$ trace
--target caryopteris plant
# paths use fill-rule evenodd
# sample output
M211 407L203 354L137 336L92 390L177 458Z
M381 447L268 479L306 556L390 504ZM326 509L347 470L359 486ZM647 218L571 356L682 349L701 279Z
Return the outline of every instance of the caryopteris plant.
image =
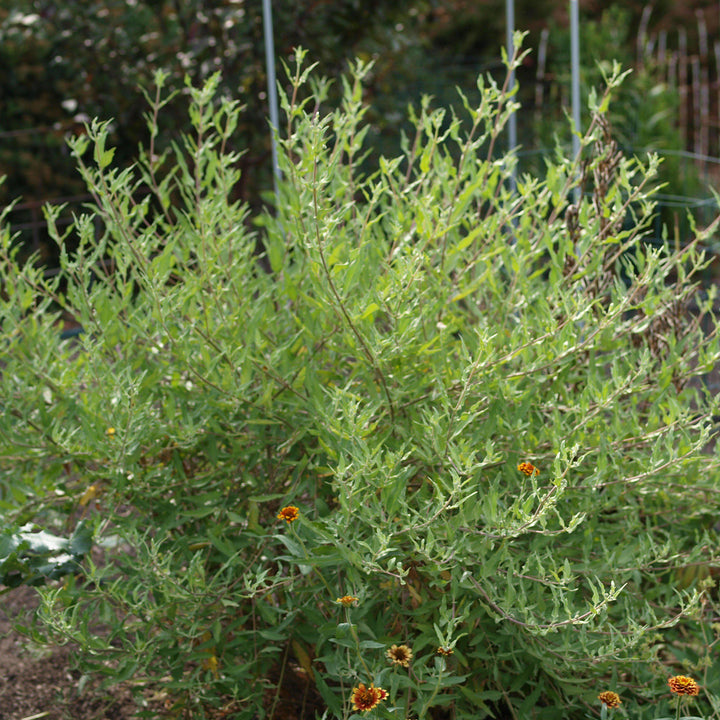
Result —
M96 203L67 230L80 244L76 255L63 254L61 274L48 277L31 265L18 266L9 229L2 234L1 503L7 525L43 527L67 538L81 517L93 528L96 546L73 576L46 584L31 635L40 642L77 642L81 667L113 683L134 677L140 705L151 685L169 718L352 718L583 718L611 711L645 719L674 713L666 678L688 672L705 688L692 709L717 718L715 643L718 462L712 435L719 402L707 383L719 356L712 294L699 289L704 231L677 248L648 241L656 160L620 156L604 117L621 76L617 71L593 106L580 158L549 157L543 177L513 176L515 157L497 155L505 121L515 106L511 92L482 77L460 116L422 101L401 154L370 167L361 81L371 68L358 62L344 83L343 106L326 110L324 90L299 52L282 100L286 118L278 132L282 180L274 211L251 214L233 199L236 157L224 151L241 109L216 94L216 80L190 92L192 131L164 153L153 145L164 94L161 73L149 118L151 145L132 169L114 168L105 125L97 122L70 144ZM58 318L73 317L85 330L76 342L59 341ZM62 245L54 208L47 208L48 224Z

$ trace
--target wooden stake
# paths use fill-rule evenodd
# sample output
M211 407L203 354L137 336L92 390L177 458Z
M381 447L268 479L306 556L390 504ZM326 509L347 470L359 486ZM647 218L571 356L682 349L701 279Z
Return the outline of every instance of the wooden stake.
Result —
M658 35L658 39L657 60L660 67L664 67L666 63L667 45L667 33L665 30L661 30Z
M678 71L679 109L679 126L681 134L687 148L689 144L688 117L687 101L688 103L688 68L687 45L687 34L684 28L681 27L678 32Z
M699 51L699 104L696 112L698 116L700 153L704 156L709 156L709 131L710 119L709 96L709 69L708 46L708 33L703 10L697 8L696 13L698 25ZM706 169L706 162L702 159L701 164L704 173Z
M540 129L544 99L544 94L546 75L546 70L547 50L549 38L549 30L545 27L541 32L540 40L538 50L538 62L536 74L535 95L535 101L534 105L535 115L535 120L534 125L538 134L536 142L540 140Z
M637 63L639 67L643 66L645 58L647 54L647 29L649 24L650 16L652 12L652 5L649 4L644 7L640 21L638 30L636 51L637 55Z
M693 122L693 130L692 134L693 140L693 150L696 155L702 155L701 142L699 128L699 117L700 97L701 93L700 88L701 81L700 76L700 63L698 55L694 55L691 59L692 79L692 100Z

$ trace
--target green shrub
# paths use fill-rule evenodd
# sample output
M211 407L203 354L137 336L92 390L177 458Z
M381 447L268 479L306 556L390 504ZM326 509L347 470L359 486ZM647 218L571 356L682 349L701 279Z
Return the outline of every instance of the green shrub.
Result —
M283 103L287 121L279 134L282 172L276 212L253 216L231 198L237 155L224 151L240 110L216 94L217 78L190 93L192 131L160 158L151 145L132 169L115 168L105 124L96 122L71 145L95 204L70 227L81 247L55 278L15 261L10 229L2 230L2 319L4 344L0 425L1 506L9 526L32 524L68 535L81 519L94 529L95 547L76 574L44 586L36 623L25 630L40 643L77 642L81 667L113 683L132 678L163 693L169 717L276 717L290 702L295 715L349 718L355 704L381 702L373 712L383 717L585 717L602 689L616 688L637 717L653 717L668 676L711 655L691 633L708 630L716 598L710 577L719 564L714 500L719 466L711 443L718 400L704 382L719 357L711 293L701 293L694 278L705 264L699 237L680 249L646 247L642 240L653 213L651 181L658 162L618 157L603 118L620 73L593 107L594 120L583 142L583 164L556 156L542 177L521 176L510 191L514 158L489 159L513 104L512 96L480 77L481 105L467 108L473 130L464 135L459 119L423 107L411 114L417 131L398 158L383 158L373 175L359 175L364 136L361 62L344 84L343 108L325 112L323 82L313 82L300 52ZM85 329L75 340L59 341L59 323L70 317ZM152 140L164 98L162 73L148 121ZM570 205L583 175L594 193ZM715 669L710 658L697 673L704 688ZM54 208L47 208L48 225L62 248ZM718 708L709 689L698 701Z

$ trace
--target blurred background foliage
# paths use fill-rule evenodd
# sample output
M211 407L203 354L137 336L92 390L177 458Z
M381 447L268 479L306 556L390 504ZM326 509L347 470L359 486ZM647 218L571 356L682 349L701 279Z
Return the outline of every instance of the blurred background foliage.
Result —
M119 164L132 162L147 134L142 88L151 88L153 73L160 68L169 73L169 86L179 92L162 116L158 150L180 135L186 121L186 80L196 87L218 70L222 73L222 93L239 99L246 107L235 135L235 149L242 151L236 195L256 207L271 184L271 170L262 3L239 0L18 0L0 10L0 174L8 177L0 189L0 208L20 196L23 201L10 219L24 234L26 244L51 266L56 252L39 232L41 202L61 198L81 202L85 189L65 145L67 136L84 132L84 123L92 118L113 119L111 140L117 147L115 158ZM397 154L409 104L429 93L439 106L459 105L456 86L472 97L477 74L501 70L500 49L505 40L505 0L276 0L272 3L276 50L280 68L296 46L306 47L322 73L335 78L355 55L376 62L366 88L372 128L367 141L372 153ZM689 101L667 79L667 64L654 59L661 44L669 59L674 46L688 57L699 57L717 96L718 49L703 51L703 28L712 38L718 26L718 4L696 0L688 3L581 0L583 93L602 84L602 66L614 58L634 70L614 108L614 124L621 146L679 152L691 149L693 128L678 121L681 106ZM525 46L533 49L518 75L523 110L518 117L521 162L531 169L542 160L540 153L552 148L570 98L568 4L541 0L515 0L516 27L530 32ZM710 169L674 157L667 162L664 177L672 196L701 194ZM337 82L327 100L337 99ZM717 118L716 99L711 106Z

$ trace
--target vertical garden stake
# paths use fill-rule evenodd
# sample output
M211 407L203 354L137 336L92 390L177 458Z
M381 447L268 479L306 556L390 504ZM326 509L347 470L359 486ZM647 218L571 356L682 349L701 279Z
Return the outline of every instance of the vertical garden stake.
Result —
M276 202L279 202L279 196L278 181L280 177L280 172L278 163L276 141L276 134L279 128L279 120L274 52L273 27L272 23L271 0L263 0L263 19L266 57L267 83L270 117L272 161L273 167L274 189Z

